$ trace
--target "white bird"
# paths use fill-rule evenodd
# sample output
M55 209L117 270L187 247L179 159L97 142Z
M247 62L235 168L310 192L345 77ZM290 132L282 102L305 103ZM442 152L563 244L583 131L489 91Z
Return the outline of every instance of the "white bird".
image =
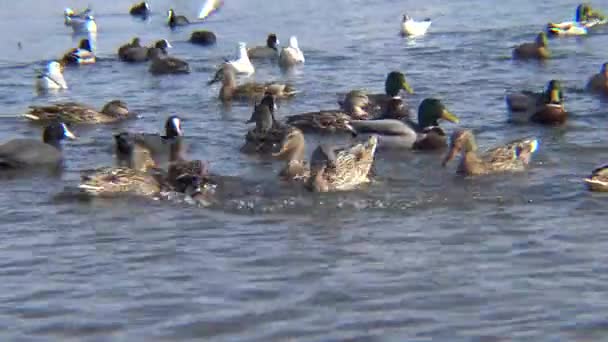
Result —
M425 34L429 28L431 24L431 19L427 18L423 21L416 21L407 15L403 15L401 26L401 31L402 35L411 36L420 36Z
M224 63L231 66L237 74L245 74L250 75L254 73L255 69L248 56L247 50L246 43L242 42L238 42L238 47L237 58L233 60L228 60Z
M84 18L76 17L72 17L68 25L72 27L73 31L78 34L83 33L97 33L97 26L94 17L91 15L89 15Z
M42 72L37 76L35 84L37 90L42 91L53 89L67 89L68 87L63 75L62 71L62 67L60 63L56 61L51 61L47 66L46 71Z
M299 47L298 41L296 36L291 36L289 40L289 45L281 50L279 58L279 65L282 67L290 67L299 64L304 63L305 59L303 53Z

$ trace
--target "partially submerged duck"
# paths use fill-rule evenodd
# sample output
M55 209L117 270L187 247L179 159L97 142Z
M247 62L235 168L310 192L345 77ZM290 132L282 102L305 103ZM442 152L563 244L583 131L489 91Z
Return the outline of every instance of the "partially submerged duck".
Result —
M272 33L268 35L265 46L258 46L247 49L247 54L250 59L258 59L275 58L279 56L279 41L276 34Z
M52 61L48 63L45 71L39 71L36 77L35 86L38 91L42 91L62 89L67 89L68 87L63 75L63 65L56 61Z
M164 39L158 41L151 47L142 46L138 37L135 37L130 44L128 43L120 47L118 51L119 60L132 63L143 62L147 61L151 59L152 49L158 49L161 56L167 56L167 49L172 47L168 40Z
M129 13L130 15L139 17L146 18L149 16L150 12L150 7L148 3L149 2L143 1L142 2L135 4L130 8Z
M599 167L592 171L591 175L584 180L589 190L593 191L602 192L608 192L608 165L604 165Z
M302 51L299 47L299 44L296 36L291 36L289 40L289 45L281 49L279 57L279 66L283 68L287 68L292 67L296 65L304 63L305 61L304 55Z
M184 145L183 141L177 141L183 137L183 133L180 116L173 115L166 118L164 129L164 135L157 133L141 133L121 132L115 136L121 136L123 140L128 139L145 147L149 150L153 157L159 156L161 155L168 156L172 145L178 143Z
M428 30L431 24L431 19L427 18L422 21L416 21L412 18L404 14L402 19L401 26L401 34L405 36L412 36L412 37L424 35Z
M149 72L156 75L169 74L186 74L190 72L189 64L185 61L175 57L169 56L164 53L162 49L156 48L152 48L149 52L151 63L149 68Z
M204 178L208 176L208 171L207 164L200 160L189 160L185 158L185 145L182 144L183 140L182 138L178 138L175 143L171 144L170 149L169 162L167 178L170 185L179 190L180 180L182 177L189 176Z
M65 65L69 65L92 64L96 62L95 55L89 39L82 39L79 44L78 48L71 49L62 57L61 63Z
M549 125L562 124L567 120L568 114L564 108L563 95L560 82L556 80L551 80L543 93L537 93L526 91L506 95L506 101L510 114L510 121L515 122L532 122Z
M205 30L200 30L192 32L191 36L189 40L191 43L204 46L214 45L216 42L216 36L213 32Z
M443 167L455 157L461 153L461 160L457 172L469 176L473 176L512 171L522 171L526 169L530 162L531 157L538 147L538 140L534 138L520 139L498 147L488 150L481 155L478 155L477 147L473 133L469 130L459 130L452 134L449 151L442 163Z
M356 130L351 126L350 122L352 118L342 110L320 110L322 111L304 113L288 116L285 120L287 124L298 128L305 132L328 134L339 133L349 133L356 136Z
M181 15L176 15L173 9L172 8L167 11L167 23L169 27L174 28L180 26L185 26L190 24L190 22L185 16Z
M601 68L600 72L591 77L587 84L586 89L591 92L597 94L608 96L608 63L604 63Z
M22 115L29 120L37 122L46 123L53 121L59 120L63 122L74 124L97 124L110 123L124 120L135 116L135 113L130 112L126 103L119 100L113 100L109 102L99 111L85 105L73 102L58 103L44 106L30 106L28 113Z
M267 92L261 102L256 105L250 119L246 123L255 123L255 128L248 130L245 138L246 142L241 148L241 152L249 154L257 153L266 154L273 152L277 144L281 142L289 127L280 124L275 120L274 113L276 106L274 97L271 93Z
M297 93L291 85L282 83L272 82L263 83L249 82L239 85L237 83L235 72L231 66L224 64L221 69L217 71L213 79L207 83L209 85L213 84L221 80L222 84L219 94L219 99L225 102L233 100L245 100L247 101L261 99L267 91L277 98L280 99L293 97Z
M535 42L529 43L524 43L517 46L513 49L513 59L519 59L523 60L532 59L542 60L550 58L550 52L548 48L547 37L544 32L540 32L536 37Z

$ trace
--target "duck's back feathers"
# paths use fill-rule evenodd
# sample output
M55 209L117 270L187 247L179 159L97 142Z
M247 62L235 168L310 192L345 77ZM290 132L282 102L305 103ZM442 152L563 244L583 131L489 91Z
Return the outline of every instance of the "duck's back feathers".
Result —
M326 133L336 133L340 132L352 134L355 134L355 132L350 124L351 117L341 110L326 110L322 111L305 113L288 116L286 119L287 124L298 128L305 132Z

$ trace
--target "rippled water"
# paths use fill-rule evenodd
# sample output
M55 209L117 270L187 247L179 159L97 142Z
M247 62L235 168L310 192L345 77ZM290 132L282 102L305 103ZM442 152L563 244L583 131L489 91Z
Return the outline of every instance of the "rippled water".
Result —
M71 90L55 95L37 97L32 90L34 70L79 42L63 24L61 14L64 6L83 8L87 1L3 1L0 22L3 52L0 62L0 94L1 114L0 137L39 136L41 130L16 117L30 105L74 99L100 108L109 99L122 98L143 117L118 125L75 129L81 140L65 143L66 165L62 174L4 175L0 205L0 340L99 340L360 341L600 341L608 336L606 269L608 234L604 232L606 196L587 193L580 180L606 158L606 104L582 91L586 80L598 70L608 52L604 31L583 39L560 39L549 42L556 58L543 65L510 62L510 47L533 38L546 22L570 19L576 4L562 0L545 3L517 0L500 3L481 0L429 1L304 1L226 0L226 7L199 27L215 31L218 37L218 46L203 49L186 42L193 27L171 31L164 26L164 11L170 6L193 18L201 5L195 1L152 1L154 15L147 23L129 17L127 1L91 1L100 27L97 39L98 64L65 71ZM286 75L271 63L256 63L255 80L286 79L303 92L279 109L280 116L335 106L336 94L359 86L380 91L387 71L403 70L417 93L408 100L415 107L426 96L439 96L461 119L461 125L475 130L482 148L523 136L537 135L542 144L531 171L521 174L465 180L439 167L440 155L403 152L377 154L376 181L358 192L315 195L278 185L275 178L281 164L239 154L251 108L241 104L224 111L216 99L218 88L205 86L216 64L233 53L238 40L261 45L269 32L276 32L283 42L296 33L307 58L306 65ZM208 209L146 200L78 201L57 194L77 184L80 170L111 164L110 134L118 130L158 131L169 114L182 115L193 156L209 160L213 172L240 178L244 186L226 194L221 206ZM540 89L551 77L563 80L571 119L564 128L507 125L504 98L505 89ZM116 48L137 34L146 42L167 37L173 44L172 54L187 59L194 71L189 75L153 77L144 65L125 65L115 59ZM417 18L431 17L434 21L428 36L414 41L397 36L401 13L405 12Z

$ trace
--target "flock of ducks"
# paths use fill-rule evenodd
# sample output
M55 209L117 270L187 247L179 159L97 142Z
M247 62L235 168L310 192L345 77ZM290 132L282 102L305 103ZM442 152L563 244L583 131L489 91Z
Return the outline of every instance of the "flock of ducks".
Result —
M240 149L243 153L263 155L285 162L279 176L283 181L318 192L351 190L371 181L371 172L377 148L428 151L447 149L443 167L460 155L457 172L469 176L526 170L539 143L535 138L519 139L480 153L471 129L457 129L449 138L440 124L441 120L458 124L459 118L450 112L438 98L426 98L417 107L417 121L411 118L409 105L402 96L401 92L414 93L403 72L397 71L388 72L384 86L384 93L374 94L357 89L348 92L338 103L337 108L297 114L280 119L275 118L276 103L296 96L299 92L289 84L278 82L238 82L239 75L248 76L256 72L251 60L262 59L274 60L280 68L289 68L306 62L295 36L290 37L288 45L282 48L276 34L269 34L265 45L248 48L245 43L238 43L238 58L221 63L209 84L220 83L218 99L226 104L235 101L255 103L251 117L246 123L255 125L245 134L245 143ZM180 117L172 116L166 119L164 134L123 132L113 135L117 165L83 172L79 189L92 196L112 196L123 194L159 198L160 194L168 192L183 193L195 200L206 201L217 182L204 161L188 159L185 155L186 145ZM31 106L23 116L32 122L45 125L42 141L27 139L15 139L0 145L0 166L7 168L20 168L44 165L58 166L62 162L61 141L66 138L77 139L67 126L112 123L137 116L122 101L112 100L99 110L77 103L60 103L43 106ZM506 95L506 102L512 121L557 126L566 122L568 114L564 107L562 87L558 80L551 80L542 93L524 91ZM165 39L144 47L137 37L117 50L119 60L129 63L149 63L149 72L156 74L190 73L188 62L167 54L172 45ZM69 65L95 64L95 54L90 39L83 39L77 48L70 50L59 60L49 62L46 70L36 77L36 86L41 92L68 88L62 72ZM306 158L305 133L324 134L342 134L356 137L361 141L341 148L323 143L316 147L308 162ZM535 42L522 44L513 49L513 59L542 60L550 58L546 32L540 32ZM65 24L90 33L96 31L97 25L90 9L77 13L70 9L65 9ZM401 34L414 36L425 34L432 23L429 18L418 23L408 16L403 16ZM591 190L608 191L608 166L597 168L585 181ZM587 84L588 91L608 96L608 63ZM606 18L584 3L577 10L575 25L584 26L592 19L595 23ZM190 42L206 45L215 43L215 35L208 31L194 31ZM166 24L171 27L188 25L193 22L169 9ZM133 6L129 14L146 18L150 12L150 4L143 2ZM223 4L217 0L208 0L198 20L216 11ZM567 26L550 24L549 29Z

